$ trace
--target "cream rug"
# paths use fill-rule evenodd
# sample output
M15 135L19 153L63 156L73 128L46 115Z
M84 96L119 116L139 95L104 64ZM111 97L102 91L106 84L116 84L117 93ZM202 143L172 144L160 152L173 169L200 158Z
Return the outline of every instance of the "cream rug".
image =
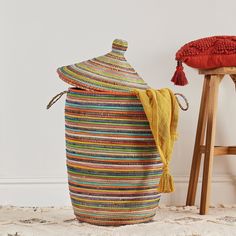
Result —
M61 208L29 208L22 207L22 208L10 206L0 207L0 236L160 236L231 236L236 235L236 206L229 207L223 205L220 207L215 207L210 209L209 215L205 216L199 216L197 207L167 207L163 206L159 208L153 222L143 224L122 226L120 227L104 227L96 226L84 223L78 223L75 219L71 208L67 207Z

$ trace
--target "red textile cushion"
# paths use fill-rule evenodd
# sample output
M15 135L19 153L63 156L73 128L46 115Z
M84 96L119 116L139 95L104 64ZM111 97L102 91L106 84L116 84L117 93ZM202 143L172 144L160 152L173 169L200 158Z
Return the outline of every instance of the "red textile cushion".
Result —
M200 39L190 42L186 44L177 51L176 55L176 59L178 62L177 70L181 73L179 73L181 76L182 62L183 62L189 66L194 68L203 69L208 69L220 67L225 67L236 66L236 36L214 36ZM186 81L182 83L178 84L178 79L175 75L175 79L173 76L172 80L175 84L180 85L185 85Z

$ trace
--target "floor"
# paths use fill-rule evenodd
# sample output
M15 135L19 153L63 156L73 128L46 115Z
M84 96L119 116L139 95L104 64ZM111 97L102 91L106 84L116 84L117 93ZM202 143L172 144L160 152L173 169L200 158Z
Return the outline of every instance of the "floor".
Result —
M161 206L157 209L157 213L153 221L149 223L134 225L130 225L119 227L104 227L96 226L84 223L80 223L75 220L72 209L69 207L57 208L53 207L49 208L37 208L5 206L0 206L0 236L76 236L148 236L217 236L236 236L236 206L226 206L222 205L219 207L212 207L208 216L199 216L197 207L171 207Z

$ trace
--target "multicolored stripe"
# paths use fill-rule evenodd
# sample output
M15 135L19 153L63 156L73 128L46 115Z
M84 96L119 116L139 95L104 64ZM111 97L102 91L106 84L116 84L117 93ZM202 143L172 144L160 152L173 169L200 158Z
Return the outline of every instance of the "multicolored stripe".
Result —
M117 39L113 41L112 51L103 56L72 65L60 67L57 71L61 79L70 84L77 87L94 90L101 91L129 91L133 88L143 89L147 89L148 85L144 81L131 66L124 57L124 53L128 47L128 43L126 41Z
M162 172L162 163L156 149L156 146L145 113L139 100L132 92L91 92L75 88L70 88L67 95L65 110L66 145L68 176L70 195L75 214L78 220L99 225L121 225L147 222L151 220L155 214L158 203L161 195L157 192L160 176Z

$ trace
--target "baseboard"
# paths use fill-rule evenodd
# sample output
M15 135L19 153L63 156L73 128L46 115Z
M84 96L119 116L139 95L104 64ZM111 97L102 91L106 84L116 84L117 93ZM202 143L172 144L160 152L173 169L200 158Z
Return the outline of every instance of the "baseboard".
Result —
M30 177L26 177L28 178L0 178L0 186L3 185L30 185L34 184L39 185L47 185L60 184L62 185L67 184L67 178L59 177L40 177L36 178ZM236 181L236 175L217 175L212 177L212 183L235 183ZM189 178L189 176L185 175L174 175L174 180L176 184L188 184ZM198 183L202 183L202 179L200 176L198 182Z
M37 184L43 184L47 185L54 184L65 184L67 183L67 179L62 177L46 177L34 178L28 177L30 178L0 178L0 185L20 185Z
M38 178L0 178L0 205L4 205L8 204L20 206L61 206L70 205L70 202L67 184L67 179L62 177L42 177ZM236 204L236 176L224 175L219 175L217 176L213 176L212 181L212 203L215 204L221 203L230 204ZM176 191L171 194L163 194L161 202L162 204L175 205L180 205L185 203L186 196L189 178L189 176L185 175L175 175L174 178ZM199 184L198 188L197 197L199 199L200 191L200 187L201 179L199 179ZM197 203L199 203L198 199Z
M228 205L235 204L236 204L236 176L234 175L216 175L212 177L212 187L210 201L211 205L224 204ZM163 194L162 199L163 200L161 200L163 204L174 205L185 205L188 187L189 176L183 175L176 175L175 177L174 175L175 183L175 192L171 194ZM196 202L195 204L199 206L200 205L200 201L201 189L202 178L200 176L198 183L196 198Z

